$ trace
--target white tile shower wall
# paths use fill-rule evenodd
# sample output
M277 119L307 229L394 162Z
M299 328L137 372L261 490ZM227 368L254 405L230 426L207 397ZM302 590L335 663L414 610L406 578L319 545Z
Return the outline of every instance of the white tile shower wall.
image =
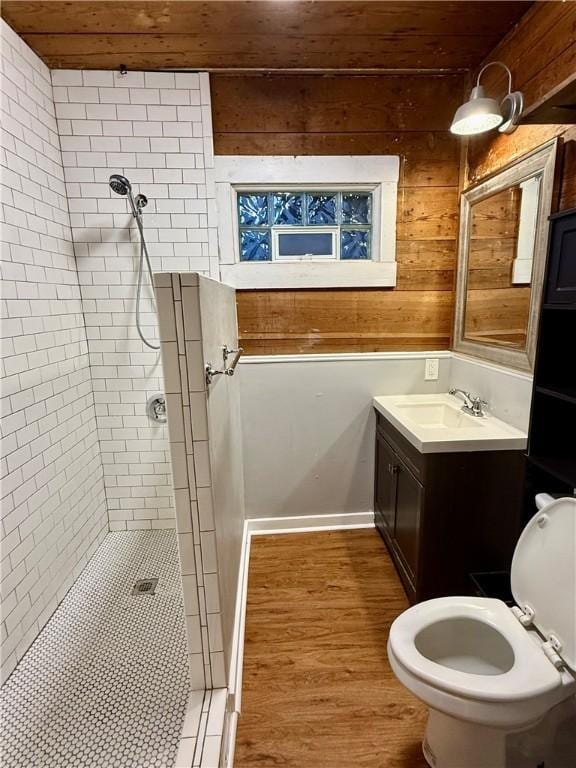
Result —
M225 687L225 668L223 647L213 639L221 637L221 611L215 543L215 527L209 446L207 400L202 347L202 329L200 316L199 275L189 274L155 274L169 430L176 517L189 648L189 664L192 689Z
M224 650L227 680L229 678L243 533L245 515L240 388L241 369L237 368L233 376L218 375L207 390L207 404L210 468L215 529L215 540L209 538L201 543L207 547L209 557L215 547L218 555L218 578L221 614L221 627L208 625L211 651ZM238 348L238 334L235 289L209 279L199 278L200 315L202 330L202 349L204 360L220 368L223 362L222 347L225 343L231 349ZM183 299L185 318L190 314L187 310L187 296L184 290ZM196 429L195 408L192 402L192 429Z
M212 135L208 74L132 72L54 70L52 75L75 249L86 322L111 529L174 526L166 426L151 422L144 411L149 395L164 390L160 354L146 347L138 337L135 321L138 244L127 200L110 191L108 180L113 172L127 176L137 192L145 194L149 201L143 216L153 270L195 271L218 277L218 258L214 200ZM152 291L145 275L142 312L144 330L149 339L158 344Z
M31 644L107 532L107 519L86 336L72 244L61 157L49 70L24 42L1 20L2 112L1 164L2 168L2 463L2 675L5 679Z

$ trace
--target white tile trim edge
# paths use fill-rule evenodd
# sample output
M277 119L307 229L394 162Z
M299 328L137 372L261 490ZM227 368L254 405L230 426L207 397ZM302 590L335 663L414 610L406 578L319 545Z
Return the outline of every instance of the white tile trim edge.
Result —
M374 527L374 512L360 512L273 518L262 518L246 519L244 527L239 571L229 677L229 702L233 701L233 709L227 712L221 763L223 768L233 768L235 743L238 715L241 711L242 679L247 591L251 541L253 535L269 535L285 533L314 532L325 530L339 530L369 528Z

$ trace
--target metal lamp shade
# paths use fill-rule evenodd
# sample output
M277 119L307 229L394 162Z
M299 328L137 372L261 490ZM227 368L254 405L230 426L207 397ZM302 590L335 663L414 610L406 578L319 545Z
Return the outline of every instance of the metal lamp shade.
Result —
M504 121L499 103L494 99L487 97L482 86L475 86L471 92L470 99L459 107L456 112L450 129L452 133L459 135L470 135L482 133L497 127Z

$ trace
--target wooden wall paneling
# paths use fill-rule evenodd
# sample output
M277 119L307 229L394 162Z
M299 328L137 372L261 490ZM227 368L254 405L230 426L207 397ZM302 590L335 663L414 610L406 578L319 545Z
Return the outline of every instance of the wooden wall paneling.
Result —
M487 57L486 61L501 60L509 65L513 73L513 87L524 91L527 110L537 106L571 80L576 79L576 3L547 2L534 4L517 25ZM576 125L559 125L522 125L511 135L492 134L470 140L467 162L468 183L474 182L495 171L557 135L563 139L561 163L559 211L576 206ZM486 88L501 90L506 87L506 80L496 67L486 71Z
M399 190L399 202L398 211L400 215L397 225L397 237L399 241L408 240L437 240L456 239L458 226L458 190L454 187L415 187L403 185Z
M520 22L496 47L486 58L485 62L497 60L505 62L512 72L514 88L523 90L525 97L525 109L529 110L539 98L538 94L542 95L557 87L564 79L576 71L573 65L574 47L576 43L576 3L549 2L535 4L525 15ZM503 70L495 67L488 70L482 78L487 88L505 90L507 86L507 77ZM565 75L560 74L565 68Z
M312 134L385 133L421 132L424 125L427 132L446 131L462 96L462 75L285 75L275 74L268 76L214 74L212 78L212 108L216 136L225 133Z
M452 317L452 296L456 250L461 142L447 131L453 113L464 94L464 78L460 75L432 76L351 76L211 75L215 154L399 154L401 159L397 220L398 281L395 289L352 291L250 291L238 293L239 330L243 345L248 354L425 349L441 349L449 347Z
M214 137L217 154L228 155L376 155L399 154L401 159L401 178L407 186L458 187L459 173L457 161L461 143L455 136L447 132L428 130L402 132L398 131L380 132L375 130L362 133L306 133L302 132L274 133L264 131L254 132L218 132ZM213 75L213 81L217 82L221 77Z
M243 345L252 354L263 354L370 351L413 349L442 349L448 346L450 336L452 303L451 292L446 290L420 290L406 291L363 289L359 290L246 291L237 293L239 333Z

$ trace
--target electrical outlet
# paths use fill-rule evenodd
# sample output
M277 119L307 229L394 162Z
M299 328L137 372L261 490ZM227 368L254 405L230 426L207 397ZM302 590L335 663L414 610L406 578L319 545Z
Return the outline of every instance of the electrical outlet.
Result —
M437 380L439 376L439 362L438 358L430 358L425 360L425 380Z

